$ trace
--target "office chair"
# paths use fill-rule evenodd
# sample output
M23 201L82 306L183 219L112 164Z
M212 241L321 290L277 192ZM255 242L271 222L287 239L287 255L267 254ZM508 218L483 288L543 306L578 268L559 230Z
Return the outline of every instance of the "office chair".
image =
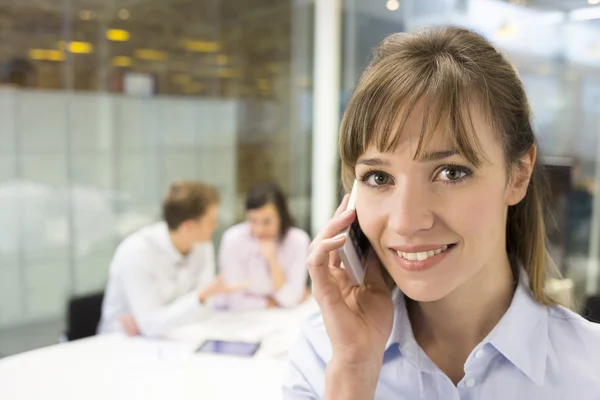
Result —
M591 296L587 298L584 309L582 315L587 319L593 322L600 323L600 294L595 296Z
M69 341L80 339L96 335L96 330L101 317L102 304L104 292L82 296L74 297L69 300L67 315L67 331L65 332L66 338Z

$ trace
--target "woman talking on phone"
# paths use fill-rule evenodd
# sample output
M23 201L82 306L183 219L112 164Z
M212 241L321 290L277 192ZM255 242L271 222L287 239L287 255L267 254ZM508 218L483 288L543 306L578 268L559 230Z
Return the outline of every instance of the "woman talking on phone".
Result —
M363 75L349 103L342 122L339 141L343 175L347 188L357 179L356 210L345 211L349 196L309 247L309 270L321 315L310 321L291 353L290 372L283 389L287 399L365 400L370 399L498 399L591 400L600 398L600 325L592 324L557 303L543 288L552 271L545 244L540 166L527 97L515 69L487 40L468 30L451 26L392 35L383 41ZM341 269L337 252L347 238L341 233L356 219L371 245L363 285L355 285L346 270Z

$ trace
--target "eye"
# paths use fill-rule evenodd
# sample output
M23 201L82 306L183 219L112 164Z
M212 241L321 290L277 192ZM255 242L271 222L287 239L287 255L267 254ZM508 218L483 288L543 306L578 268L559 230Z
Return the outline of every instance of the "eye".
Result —
M468 168L456 165L450 165L442 167L437 176L439 180L445 183L458 183L472 175L472 171Z
M379 187L387 185L391 183L391 177L387 174L380 171L369 171L361 176L360 180L368 186L375 187Z

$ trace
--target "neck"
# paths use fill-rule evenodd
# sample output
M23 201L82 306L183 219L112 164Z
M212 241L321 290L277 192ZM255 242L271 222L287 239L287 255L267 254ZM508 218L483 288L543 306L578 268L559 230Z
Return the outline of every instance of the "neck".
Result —
M179 231L169 231L170 239L173 245L183 256L187 255L191 251L192 245L183 237Z
M514 293L515 286L512 272L508 258L504 256L503 265L485 267L472 279L441 300L427 303L421 303L409 301L407 305L415 338L422 348L431 347L466 358L470 353L489 333L498 323L509 307Z

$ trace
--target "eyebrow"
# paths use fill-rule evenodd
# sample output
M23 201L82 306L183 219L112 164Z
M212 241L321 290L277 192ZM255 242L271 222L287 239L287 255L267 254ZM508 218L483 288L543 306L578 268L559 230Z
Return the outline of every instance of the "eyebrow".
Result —
M454 149L454 148L449 150L430 152L422 154L424 155L419 159L423 162L428 162L439 161L446 158L459 154L459 153L458 149Z
M455 155L460 154L458 149L452 149L448 150L431 152L424 153L422 157L420 157L419 161L426 162L430 162L439 161L450 157ZM356 165L360 164L370 166L391 166L390 162L382 159L378 157L373 157L375 158L359 159Z
M390 162L377 157L373 158L363 159L358 160L357 164L360 164L370 166L390 166Z

